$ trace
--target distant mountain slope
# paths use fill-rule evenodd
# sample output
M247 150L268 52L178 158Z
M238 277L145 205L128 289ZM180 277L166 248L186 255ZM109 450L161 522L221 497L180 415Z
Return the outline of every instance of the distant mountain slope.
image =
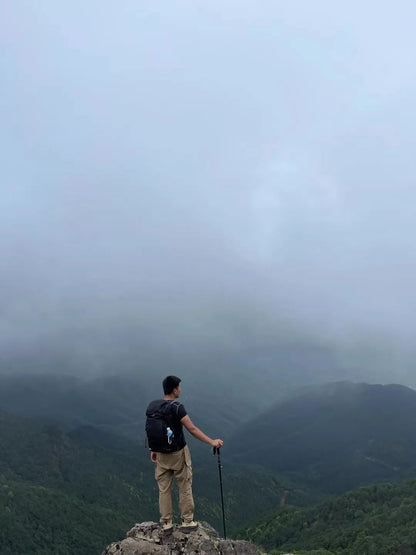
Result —
M316 553L330 555L386 555L415 553L416 547L416 480L412 479L398 484L377 484L361 488L336 498L330 499L312 508L302 509L289 506L278 508L272 513L259 519L239 536L266 547L268 553L280 553L295 552L301 554Z
M275 471L290 476L294 479L300 478L313 486L330 493L342 492L367 483L409 477L416 473L416 391L397 385L378 385L337 383L325 386L308 388L294 398L282 402L244 426L229 440L227 452L232 454L231 459L235 462L262 464Z

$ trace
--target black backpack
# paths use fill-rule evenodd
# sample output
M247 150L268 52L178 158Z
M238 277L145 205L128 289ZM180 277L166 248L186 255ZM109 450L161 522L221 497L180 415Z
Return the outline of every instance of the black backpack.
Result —
M173 413L175 401L153 401L148 407L146 411L146 424L145 429L149 447L152 451L164 453L170 453L178 450L177 443L173 430Z

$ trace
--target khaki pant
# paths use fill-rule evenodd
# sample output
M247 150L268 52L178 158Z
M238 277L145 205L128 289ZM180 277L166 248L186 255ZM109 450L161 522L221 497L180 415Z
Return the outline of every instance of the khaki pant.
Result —
M194 513L194 503L192 491L192 469L190 452L187 445L182 449L173 453L158 453L155 474L159 489L159 506L161 517L160 521L162 524L172 521L173 515L171 491L172 488L173 476L175 476L178 486L179 492L179 506L183 522L189 522L193 521Z

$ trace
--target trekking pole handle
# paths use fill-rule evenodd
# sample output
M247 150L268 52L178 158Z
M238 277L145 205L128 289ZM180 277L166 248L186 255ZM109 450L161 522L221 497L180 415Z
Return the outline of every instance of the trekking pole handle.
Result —
M218 454L218 456L220 452L220 448L215 446L213 448L213 455L214 455Z

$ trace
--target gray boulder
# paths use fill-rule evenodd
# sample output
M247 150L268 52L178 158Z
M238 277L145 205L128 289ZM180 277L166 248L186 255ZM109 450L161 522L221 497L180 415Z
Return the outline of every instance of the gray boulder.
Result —
M216 554L225 555L266 555L251 542L236 540L223 540L218 534L208 523L200 522L197 530L185 533L176 525L170 533L164 533L159 524L154 522L145 522L136 525L128 532L124 540L110 544L101 555L148 555L152 554L169 555L212 555Z

